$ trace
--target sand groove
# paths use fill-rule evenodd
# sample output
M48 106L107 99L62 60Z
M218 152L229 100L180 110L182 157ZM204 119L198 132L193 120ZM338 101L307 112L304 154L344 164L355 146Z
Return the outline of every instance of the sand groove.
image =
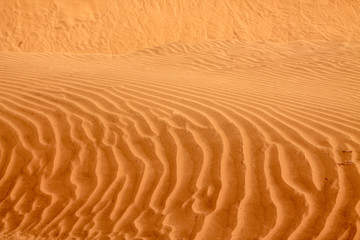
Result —
M132 54L117 56L95 55L0 53L0 238L15 238L20 233L27 238L64 239L242 239L359 239L360 188L359 184L360 136L360 83L359 44L324 43L299 41L286 44L272 43L244 43L237 41L209 41L193 45L175 44L138 51Z

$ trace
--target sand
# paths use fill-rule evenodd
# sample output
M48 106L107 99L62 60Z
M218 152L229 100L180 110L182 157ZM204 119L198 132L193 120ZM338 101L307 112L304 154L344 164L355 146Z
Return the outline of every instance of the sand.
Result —
M56 0L1 0L0 5L0 50L23 51L39 51L87 53L106 53L117 54L175 42L192 43L210 39L237 39L245 41L274 41L278 42L300 40L359 41L360 37L360 4L358 0L208 0Z
M224 240L281 239L304 240L314 239L329 240L360 239L360 44L357 39L360 35L360 4L353 1L257 1L105 1L67 1L63 0L19 1L0 1L0 34L0 239L45 239Z

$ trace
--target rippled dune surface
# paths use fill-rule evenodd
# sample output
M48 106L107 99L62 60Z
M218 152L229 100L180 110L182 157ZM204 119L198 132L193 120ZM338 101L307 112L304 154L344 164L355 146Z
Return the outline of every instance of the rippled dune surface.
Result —
M360 44L352 42L318 41L295 41L284 43L225 41L207 41L196 44L173 43L160 47L144 49L127 55L97 55L93 54L0 52L0 239L167 239L182 240L309 239L360 239L360 174Z
M91 240L311 240L360 240L360 1L354 0L55 0L0 0L0 240Z

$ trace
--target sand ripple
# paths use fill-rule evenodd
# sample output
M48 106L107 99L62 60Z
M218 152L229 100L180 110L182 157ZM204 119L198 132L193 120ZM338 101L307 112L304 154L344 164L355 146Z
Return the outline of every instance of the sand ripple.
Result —
M270 44L262 43L246 44L236 41L210 41L195 45L172 44L159 48L146 49L129 55L117 56L92 55L0 53L0 226L1 238L92 239L234 239L360 239L359 222L360 177L359 173L360 147L360 45L348 43L314 43L298 41L286 44Z

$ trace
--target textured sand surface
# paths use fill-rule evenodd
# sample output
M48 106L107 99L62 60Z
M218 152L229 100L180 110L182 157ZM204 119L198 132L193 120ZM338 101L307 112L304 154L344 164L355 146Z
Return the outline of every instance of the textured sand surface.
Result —
M38 239L165 240L311 240L360 240L360 1L354 0L139 0L0 0L0 240Z
M173 44L120 56L35 53L0 53L0 153L1 159L0 206L1 232L15 240L20 233L27 239L34 236L50 239L232 239L359 239L360 159L360 48L359 44L322 42L314 43L299 41L286 44L243 43L235 41L209 41L195 45Z
M179 41L186 42L195 42L208 39L226 39L278 41L307 40L360 41L360 1L355 0L183 0L56 0L0 0L0 50L77 52L78 53L120 53Z

